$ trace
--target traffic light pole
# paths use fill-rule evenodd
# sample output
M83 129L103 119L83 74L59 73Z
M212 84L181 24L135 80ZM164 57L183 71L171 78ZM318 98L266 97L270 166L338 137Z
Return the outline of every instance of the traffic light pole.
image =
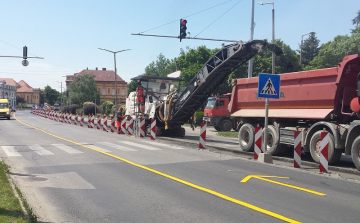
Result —
M185 37L181 39L199 40L217 41L226 42L238 42L238 40L226 40L218 39L202 38L197 38ZM179 39L181 37L177 36L169 36L157 35L141 34L142 33L134 34L132 32L131 36L132 35L146 36L157 37L171 38L175 38Z

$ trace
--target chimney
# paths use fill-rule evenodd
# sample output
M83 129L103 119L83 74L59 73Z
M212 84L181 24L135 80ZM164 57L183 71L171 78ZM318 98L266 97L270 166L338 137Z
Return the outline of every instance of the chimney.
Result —
M103 71L106 71L106 68L102 68Z
M96 67L96 70L98 70L98 67Z

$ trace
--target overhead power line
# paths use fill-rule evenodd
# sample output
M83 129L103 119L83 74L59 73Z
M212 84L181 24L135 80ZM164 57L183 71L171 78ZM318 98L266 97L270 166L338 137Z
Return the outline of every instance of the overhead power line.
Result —
M238 2L231 7L225 12L216 19L205 28L194 37L195 38L204 31L217 21L223 16L236 6L238 4L243 0L239 0Z
M219 4L203 10L187 16L183 17L184 18L188 18L190 17L198 14L211 9L219 6L232 1L233 0L230 0ZM165 26L172 23L180 21L178 20L180 19L175 19L177 20L174 20L165 24L155 27L139 33L140 34L142 34L149 31Z

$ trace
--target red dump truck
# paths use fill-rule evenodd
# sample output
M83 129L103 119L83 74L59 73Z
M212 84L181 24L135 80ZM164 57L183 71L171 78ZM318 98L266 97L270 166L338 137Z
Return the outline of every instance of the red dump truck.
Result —
M235 119L231 119L230 116L231 113L228 110L228 106L230 102L231 98L231 93L229 93L222 95L212 96L207 99L207 101L206 105L204 109L204 114L203 121L211 124L218 131L229 131L232 129L236 130L237 125L236 124Z
M345 56L337 67L299 72L280 74L280 99L270 99L268 114L268 138L267 151L274 155L280 154L293 148L294 141L293 137L295 129L301 131L302 135L301 145L304 152L310 153L315 162L319 162L320 133L324 130L330 133L329 150L329 165L338 162L342 154L351 155L355 165L360 171L360 73L360 54ZM239 131L239 146L242 151L252 151L254 144L254 127L264 125L265 109L265 99L257 98L258 84L258 78L233 79L233 87L229 109Z

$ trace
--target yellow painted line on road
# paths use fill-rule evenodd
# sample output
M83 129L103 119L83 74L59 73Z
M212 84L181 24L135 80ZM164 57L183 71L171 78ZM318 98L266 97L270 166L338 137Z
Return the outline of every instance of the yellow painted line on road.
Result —
M266 178L278 178L291 179L288 177L273 176L255 175L248 175L248 176L244 178L244 179L239 182L241 182L243 183L248 181L249 179L254 178L265 181L276 184L287 187L299 190L310 193L315 194L321 196L326 196L326 194L319 192L315 191L300 187L288 184L283 183L276 181L268 179Z
M206 188L189 182L173 176L167 174L145 166L135 163L131 161L109 153L105 152L83 144L70 140L57 136L39 128L35 127L20 120L14 114L14 118L19 122L27 126L31 127L44 133L59 139L81 146L98 152L122 161L137 167L151 172L167 178L180 183L199 190L213 195L240 205L261 213L287 222L294 223L299 223L299 221L294 220L273 212L267 210L248 203L242 201L228 196L212 190Z

